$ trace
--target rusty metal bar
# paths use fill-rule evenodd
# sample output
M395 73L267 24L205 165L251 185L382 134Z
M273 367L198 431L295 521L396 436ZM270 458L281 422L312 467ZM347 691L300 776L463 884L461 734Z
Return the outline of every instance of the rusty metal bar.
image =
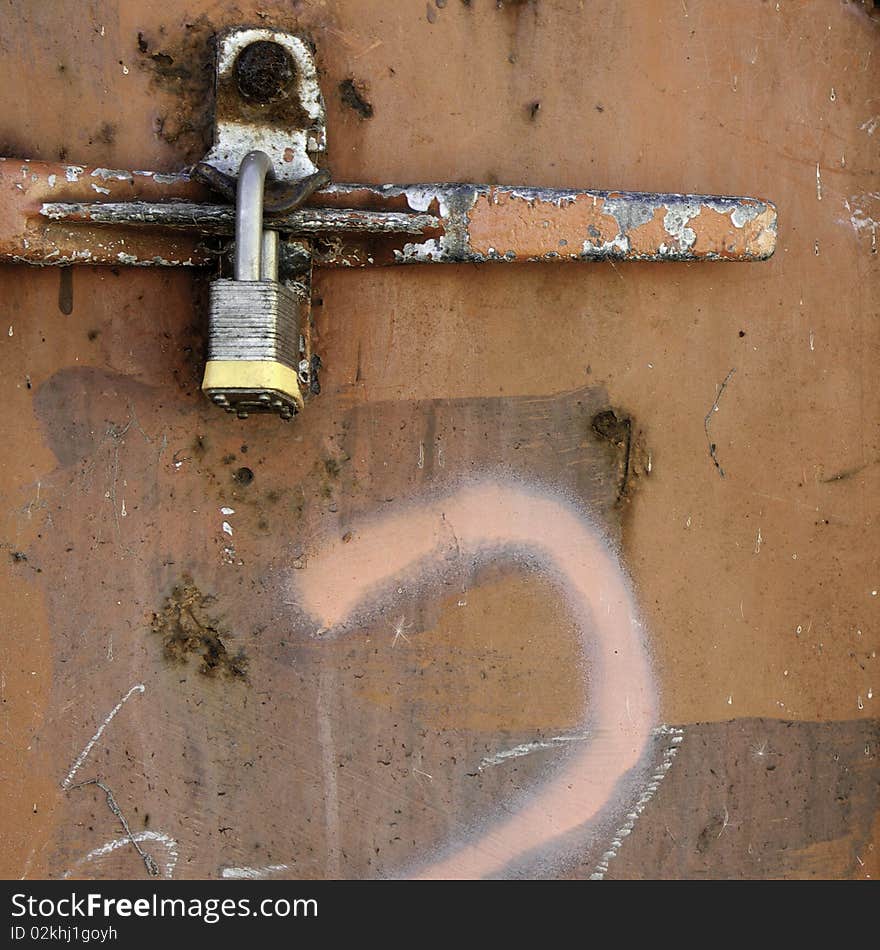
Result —
M313 235L314 262L324 266L363 266L416 263L630 260L657 261L758 261L767 259L775 250L777 218L775 205L755 198L552 189L464 184L373 185L335 184L312 195L307 206L266 220L266 224L292 236ZM232 233L233 209L198 202L208 197L204 189L186 176L83 168L6 159L0 162L0 258L47 264L89 263L195 265L215 259L197 235L181 234L181 228L209 233Z
M41 205L40 214L53 221L63 221L69 224L89 223L122 227L159 227L215 235L232 235L235 231L235 210L230 206L201 204L190 202L149 203L145 202L100 202L78 203L48 202ZM267 229L303 236L318 234L363 233L385 233L418 235L441 228L441 221L433 215L400 212L326 208L301 208L265 218L262 225Z

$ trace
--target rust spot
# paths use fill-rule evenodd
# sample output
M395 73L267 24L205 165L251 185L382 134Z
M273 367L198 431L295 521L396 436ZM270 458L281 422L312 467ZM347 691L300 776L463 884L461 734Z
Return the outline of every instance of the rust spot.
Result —
M250 44L241 51L236 59L233 70L238 89L243 97L264 104L272 102L287 95L295 77L295 71L292 59L288 52L280 44L269 41L260 40Z
M164 652L167 659L179 663L186 663L191 655L200 659L199 673L209 676L221 675L231 678L247 680L247 660L242 650L232 655L223 641L231 636L222 630L220 622L208 612L216 599L202 593L189 575L184 575L180 584L174 588L165 602L161 611L153 614L151 630L162 637Z
M591 429L595 437L601 441L607 442L614 448L617 458L619 477L618 502L625 497L629 486L630 466L630 460L633 428L632 421L626 414L617 412L612 408L597 412L591 420Z
M373 105L366 99L363 84L357 82L352 78L347 78L340 83L338 87L343 104L352 109L363 119L370 119L374 113Z

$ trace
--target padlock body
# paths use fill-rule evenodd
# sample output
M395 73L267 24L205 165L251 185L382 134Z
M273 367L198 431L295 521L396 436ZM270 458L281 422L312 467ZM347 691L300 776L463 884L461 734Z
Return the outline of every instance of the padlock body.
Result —
M207 362L202 388L215 403L228 411L244 416L251 412L274 412L287 419L303 407L303 397L297 370L300 359L300 300L294 292L280 283L268 280L252 281L220 279L211 282Z

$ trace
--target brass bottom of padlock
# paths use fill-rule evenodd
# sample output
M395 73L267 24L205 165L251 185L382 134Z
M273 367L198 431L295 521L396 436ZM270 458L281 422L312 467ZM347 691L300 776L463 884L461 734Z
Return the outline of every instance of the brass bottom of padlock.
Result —
M236 412L242 419L252 412L268 412L278 414L284 419L289 419L303 408L304 402L296 372L289 367L276 361L230 360L212 360L207 362L202 389L215 404L229 412Z

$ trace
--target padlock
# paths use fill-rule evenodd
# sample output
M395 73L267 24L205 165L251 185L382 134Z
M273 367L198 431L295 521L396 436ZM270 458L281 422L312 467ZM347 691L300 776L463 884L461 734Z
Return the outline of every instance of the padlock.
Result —
M300 360L300 301L295 292L278 282L279 233L263 229L263 200L266 175L272 172L271 160L263 151L251 151L241 161L236 195L234 278L211 281L207 362L202 388L215 404L244 418L251 412L274 412L288 420L304 406L298 371Z

